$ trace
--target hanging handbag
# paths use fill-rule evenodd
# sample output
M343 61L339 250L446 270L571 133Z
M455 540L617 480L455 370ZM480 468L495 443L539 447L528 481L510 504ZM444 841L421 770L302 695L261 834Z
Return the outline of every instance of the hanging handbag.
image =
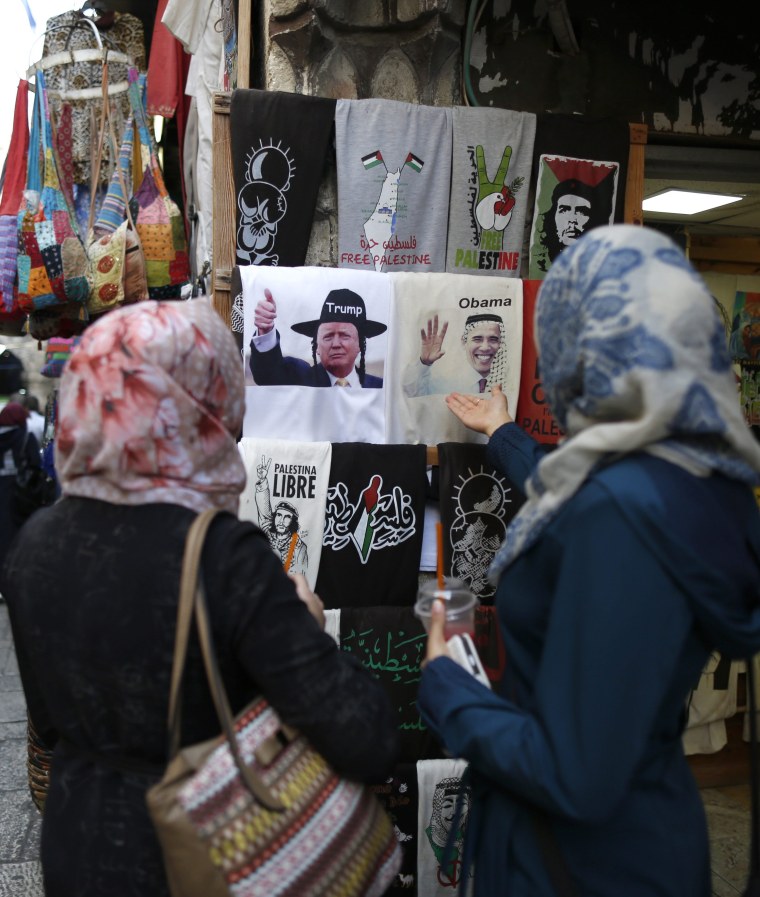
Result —
M181 298L182 287L190 283L190 270L187 240L183 216L178 206L171 198L166 187L141 97L137 69L130 69L129 80L129 95L140 144L142 156L147 161L143 172L142 181L129 202L137 232L141 241L145 258L149 296L156 300Z
M93 167L93 181L89 216L87 249L92 268L92 286L87 303L88 313L98 315L126 303L140 301L148 298L148 292L144 258L127 199L126 176L131 165L133 146L131 118L127 124L125 136L109 186L96 219L95 206L104 144L108 139L112 159L116 154L116 139L109 106L108 89L108 59L103 63L101 117L97 147Z
M5 174L0 205L0 333L7 335L21 335L26 321L26 313L19 307L17 285L18 223L18 214L23 202L23 195L26 179L26 164L29 148L28 103L28 82L22 79L18 85L15 104L12 135L4 170Z
M110 230L115 230L125 219L128 223L125 232L125 250L122 281L123 285L123 304L130 304L149 299L145 256L128 201L130 193L129 186L139 174L139 169L133 174L130 169L134 171L135 149L135 128L133 118L130 117L125 126L124 135L118 159L118 168L114 171L109 188L94 226L96 232L105 234Z
M147 791L147 803L163 852L169 888L173 897L253 897L277 893L281 897L328 897L380 897L391 884L401 866L401 850L388 815L368 786L339 777L305 739L281 723L275 710L262 698L256 699L233 720L214 654L203 586L197 573L205 534L217 510L200 513L188 532L182 573L168 717L170 760L162 780ZM196 620L208 682L224 735L179 750L181 687L192 617Z
M79 304L82 319L86 318L84 307L90 291L90 275L89 262L75 216L69 207L59 181L53 147L52 128L43 71L37 71L24 204L18 217L18 291L20 308L28 311L73 303Z

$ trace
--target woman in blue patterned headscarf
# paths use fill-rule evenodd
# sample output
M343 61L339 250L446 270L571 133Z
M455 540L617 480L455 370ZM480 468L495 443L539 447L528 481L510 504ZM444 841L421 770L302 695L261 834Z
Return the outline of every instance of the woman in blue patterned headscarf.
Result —
M542 285L536 307L536 337L544 394L566 436L553 452L539 446L512 420L500 389L484 400L456 394L447 397L448 406L466 425L489 436L489 460L528 495L491 567L500 626L510 664L497 693L490 693L449 659L442 633L442 607L433 620L419 698L423 717L453 755L469 760L474 790L468 852L475 852L475 895L554 896L542 851L547 837L557 843L565 874L582 895L706 897L710 894L709 846L702 804L681 743L687 700L712 650L731 658L748 658L760 650L760 518L751 487L760 485L760 449L743 420L723 327L704 283L671 239L646 228L618 225L594 229L557 258Z

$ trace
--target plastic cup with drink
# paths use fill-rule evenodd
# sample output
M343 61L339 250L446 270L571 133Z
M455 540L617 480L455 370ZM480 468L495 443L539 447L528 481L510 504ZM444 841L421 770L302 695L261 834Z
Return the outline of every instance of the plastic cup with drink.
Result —
M444 599L446 610L446 618L443 636L448 640L454 635L467 633L472 636L475 631L475 609L479 602L477 598L462 580L451 577L443 577L443 582L439 579L432 579L420 585L414 609L415 616L423 623L425 630L429 632L432 605L436 598Z

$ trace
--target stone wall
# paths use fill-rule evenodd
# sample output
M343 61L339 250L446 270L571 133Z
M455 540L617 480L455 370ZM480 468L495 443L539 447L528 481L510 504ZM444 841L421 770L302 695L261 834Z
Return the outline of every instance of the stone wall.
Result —
M343 99L383 98L434 106L461 105L461 45L466 5L465 0L287 0L264 0L262 7L262 39L253 42L261 48L264 89ZM307 265L337 266L337 191L334 153L321 184L306 261Z

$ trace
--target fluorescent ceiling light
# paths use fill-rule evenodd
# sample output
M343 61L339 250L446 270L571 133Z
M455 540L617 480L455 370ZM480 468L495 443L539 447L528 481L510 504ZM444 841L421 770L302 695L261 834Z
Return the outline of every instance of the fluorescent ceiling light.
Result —
M645 199L642 204L643 211L685 215L692 215L741 200L744 196L687 191L675 189L669 189Z

